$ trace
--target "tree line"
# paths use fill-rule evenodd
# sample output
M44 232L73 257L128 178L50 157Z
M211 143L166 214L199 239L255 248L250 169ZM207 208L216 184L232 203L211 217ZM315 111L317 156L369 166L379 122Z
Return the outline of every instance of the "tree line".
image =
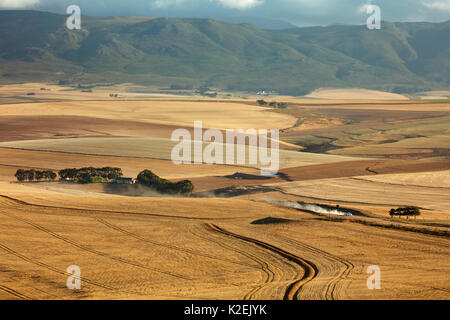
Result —
M60 180L69 180L81 183L91 183L102 182L105 180L114 180L123 176L122 169L120 168L108 167L98 168L90 167L80 168L81 169L70 168L59 170L58 173ZM187 180L176 182L172 182L168 180L161 178L149 170L144 170L137 176L137 181L141 184L164 194L175 194L188 195L192 193L194 189L194 185L191 181ZM55 180L57 176L57 174L51 170L40 171L32 169L30 170L18 169L15 175L19 182L28 181Z
M165 179L161 178L149 170L144 170L138 175L137 180L139 183L155 190L161 193L168 194L177 194L188 195L192 193L194 189L194 186L191 181L187 180L181 181L175 183Z
M70 180L82 183L102 182L104 180L114 180L123 176L122 169L120 168L108 167L98 168L90 167L80 168L81 169L74 168L70 168L59 170L58 173L60 180ZM41 171L33 169L29 170L22 169L18 169L15 176L19 182L30 181L54 180L57 178L57 174L51 170L45 170Z
M32 169L30 170L18 169L15 174L16 179L21 182L26 181L32 182L32 181L53 180L57 177L56 173L51 170L43 170L43 171Z
M81 180L89 178L87 177L94 178L101 178L107 180L113 180L119 178L123 176L122 170L121 168L107 167L100 168L88 167L78 169L76 168L69 168L58 171L59 177L60 175L61 180Z
M390 215L391 217L398 216L400 217L405 216L408 218L411 216L417 217L418 216L421 214L419 208L415 207L400 207L402 208L392 209L390 211Z

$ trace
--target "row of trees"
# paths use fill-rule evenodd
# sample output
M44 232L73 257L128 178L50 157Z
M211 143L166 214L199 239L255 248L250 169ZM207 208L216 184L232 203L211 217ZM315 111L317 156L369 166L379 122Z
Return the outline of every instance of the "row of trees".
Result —
M419 208L415 207L401 207L403 208L391 209L390 211L390 215L391 217L398 216L400 217L405 216L409 219L410 216L412 216L416 217L420 215L421 214Z
M104 180L114 180L123 176L122 170L121 168L105 167L101 168L88 167L80 169L72 168L57 171L61 180L72 180L77 182L86 183L101 182ZM15 174L15 176L19 182L30 181L54 180L57 178L57 174L51 170L45 170L41 171L33 169L29 170L19 169Z
M175 183L165 179L161 178L149 170L144 170L138 175L137 180L139 183L155 190L161 193L168 194L177 194L188 195L192 193L194 189L194 186L191 181L187 180L181 181Z
M15 174L15 176L19 182L27 181L32 182L32 181L53 180L57 177L56 173L50 170L46 170L42 171L32 169L30 170L19 169Z
M73 180L81 182L89 183L93 178L100 178L107 180L113 180L119 178L123 176L122 170L121 168L107 167L100 168L88 167L78 169L74 168L70 168L61 170L58 173L62 180ZM96 179L94 180L100 180Z

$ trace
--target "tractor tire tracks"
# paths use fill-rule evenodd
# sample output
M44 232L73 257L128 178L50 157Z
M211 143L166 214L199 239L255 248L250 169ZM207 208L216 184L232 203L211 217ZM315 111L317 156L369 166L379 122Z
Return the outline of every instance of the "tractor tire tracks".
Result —
M242 250L227 244L222 241L213 239L214 238L204 236L191 229L190 232L194 235L209 242L213 242L225 249L242 255L251 260L255 262L259 265L259 269L261 269L265 275L265 279L264 279L262 284L256 286L243 297L243 300L251 300L255 298L259 292L274 281L275 277L275 272L271 269L273 268L268 261L262 259L249 251ZM212 231L207 226L206 227L207 231Z
M21 300L33 300L33 298L27 296L13 289L3 285L0 285L0 290L5 292Z
M25 219L14 216L0 211L0 214L4 215L32 226L37 229L46 233L53 237L63 241L67 243L84 251L116 261L125 264L149 270L163 274L180 279L190 280L190 278L174 273L146 266L140 263L114 256L108 254L85 246L62 236L42 226Z
M340 286L340 282L347 281L348 277L355 267L355 265L350 261L322 250L306 244L300 241L277 235L277 237L281 238L285 241L293 245L293 246L297 246L314 254L316 254L320 257L336 262L344 266L344 269L339 268L338 274L331 279L327 284L324 290L324 298L328 300L335 300L339 298L339 293L338 289Z
M231 237L245 241L261 247L270 251L300 266L304 271L303 277L290 284L286 290L284 297L285 300L295 300L302 287L307 283L311 281L318 275L319 271L315 265L315 264L282 249L262 241L251 238L230 232L216 225L212 224L205 225L211 230L222 234Z
M191 255L195 256L199 256L215 260L219 260L225 262L239 265L248 267L255 268L255 266L250 264L242 263L226 259L191 249L183 248L165 243L163 243L151 240L117 226L100 218L96 217L94 219L105 226L121 233L129 236L144 242L149 243L156 246L163 247L176 251L182 252Z

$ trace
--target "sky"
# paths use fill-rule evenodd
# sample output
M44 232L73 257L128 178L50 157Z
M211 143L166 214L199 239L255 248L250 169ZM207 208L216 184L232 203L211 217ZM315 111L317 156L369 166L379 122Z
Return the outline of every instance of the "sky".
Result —
M64 14L68 6L74 4L79 5L83 15L98 16L147 16L170 17L191 17L210 18L219 20L228 17L260 17L285 21L300 26L346 24L364 24L368 17L364 9L367 4L378 5L381 9L382 19L393 22L416 21L441 22L450 20L450 0L0 0L0 9L30 9L54 12Z

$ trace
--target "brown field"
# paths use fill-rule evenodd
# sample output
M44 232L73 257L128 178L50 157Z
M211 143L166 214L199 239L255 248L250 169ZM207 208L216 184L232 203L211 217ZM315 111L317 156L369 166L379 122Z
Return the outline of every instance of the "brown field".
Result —
M449 135L450 103L445 100L400 100L389 94L348 90L331 93L335 99L275 97L277 101L288 101L288 108L281 110L259 107L254 100L220 100L161 96L154 98L128 92L129 85L96 88L90 93L44 84L0 86L0 263L0 299L382 299L450 299L450 245L450 154ZM279 177L258 180L259 169L246 166L205 165L175 165L168 158L170 133L177 128L192 129L194 120L202 120L205 128L281 128L285 161ZM139 196L126 193L111 194L105 184L86 185L58 182L15 183L14 174L18 168L61 170L66 167L108 166L121 167L126 177L136 177L141 170L150 169L163 178L175 180L190 179L195 185L194 197L169 197L151 193ZM353 211L354 216L344 217L295 209L274 201L286 200L331 206ZM416 218L389 218L389 209L407 205L420 207L422 214ZM67 268L70 264L81 267L82 290L67 290ZM368 290L367 267L378 265L381 271L381 290ZM249 174L248 178L234 179L227 177L237 172ZM119 92L124 98L110 99L109 92ZM27 92L36 92L36 96L26 97Z

